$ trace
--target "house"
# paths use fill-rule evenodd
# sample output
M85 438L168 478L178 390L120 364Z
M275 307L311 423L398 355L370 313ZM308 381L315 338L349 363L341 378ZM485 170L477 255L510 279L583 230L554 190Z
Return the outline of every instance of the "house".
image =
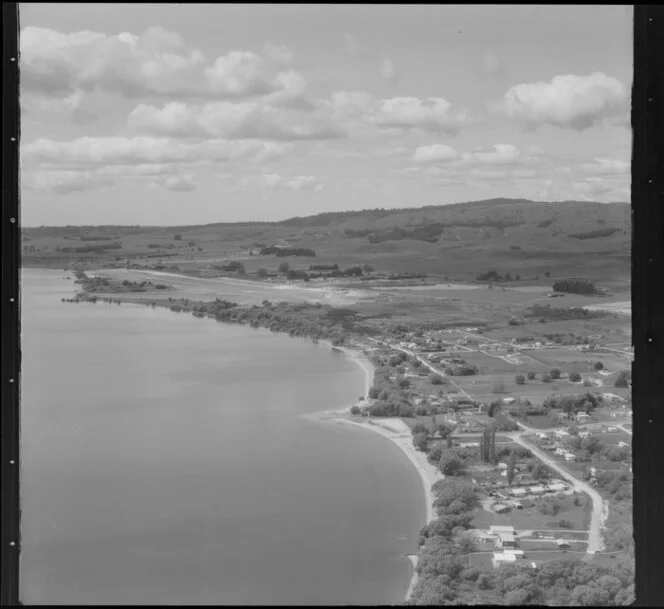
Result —
M525 558L525 554L523 550L517 549L505 549L502 553L509 555L513 555L518 559L523 559Z
M497 547L506 548L516 548L517 544L516 538L515 538L514 534L505 532L506 533L500 533L498 534L496 543Z
M511 533L512 535L516 535L516 530L514 526L508 525L491 525L489 528L489 534L493 535L497 535L501 533Z
M525 488L515 487L517 488L512 488L510 492L515 497L524 497L528 494L528 490L529 489Z
M502 564L516 562L516 556L511 554L499 553L493 553L492 562L494 568L498 568Z
M576 459L576 455L573 453L569 452L565 452L563 456L565 460L569 462L577 460Z
M509 405L507 404L513 404L516 400L516 399L512 397L510 397L502 399L503 404Z
M590 431L586 431L588 430L584 431L580 431L578 435L579 435L580 438L584 438L590 435Z
M590 418L590 417L587 413L581 412L579 412L576 417L578 423L587 422Z
M511 510L510 506L503 504L497 503L492 506L493 511L494 511L499 514L505 513Z
M556 448L554 452L557 455L563 456L567 451L564 447L560 446Z
M541 485L535 485L537 486L533 486L529 487L530 493L533 494L537 495L542 494L546 491L545 487Z
M537 433L537 438L542 439L547 439L549 438L549 434L541 432Z
M548 490L554 492L561 492L567 489L567 485L561 482L557 482L559 483L553 483L548 485Z
M568 431L564 430L555 430L554 433L555 436L562 439L562 438L569 437L570 435L570 433Z
M497 466L497 469L503 470L507 470L508 466L507 463L503 462L499 462Z
M619 441L618 443L618 447L627 447L629 446L628 443L627 443L623 441Z

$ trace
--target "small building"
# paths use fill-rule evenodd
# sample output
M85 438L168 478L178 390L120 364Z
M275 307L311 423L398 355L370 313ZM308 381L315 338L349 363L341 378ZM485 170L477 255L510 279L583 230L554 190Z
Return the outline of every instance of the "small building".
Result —
M517 544L516 538L515 538L514 534L505 532L506 533L499 533L497 537L496 546L503 548L516 548Z
M494 568L498 568L501 564L510 563L516 562L516 558L513 554L497 553L493 553L492 559L492 563Z
M536 434L538 439L548 439L549 437L549 433L539 432Z
M491 525L489 528L489 534L493 535L497 535L501 533L511 533L512 535L516 535L516 530L514 526L508 525Z
M561 492L566 490L568 486L561 482L557 482L559 483L553 483L548 485L548 490L554 492Z
M503 470L507 470L508 466L508 464L503 462L499 462L497 466L497 469Z
M528 490L527 488L519 487L515 487L510 490L512 496L517 497L524 497L528 494Z
M498 503L492 506L493 511L494 511L499 514L505 513L510 511L510 506L504 504Z
M518 559L524 559L525 557L525 553L523 550L517 549L505 549L503 552L504 554L513 555Z
M554 433L555 436L559 438L569 437L570 435L570 433L568 431L564 430L555 430Z
M576 417L578 423L586 422L591 419L589 414L583 412L579 412Z
M576 455L573 453L569 452L565 452L563 456L565 460L569 462L576 461Z
M530 494L538 495L543 494L546 490L547 489L543 486L542 485L538 485L529 487Z

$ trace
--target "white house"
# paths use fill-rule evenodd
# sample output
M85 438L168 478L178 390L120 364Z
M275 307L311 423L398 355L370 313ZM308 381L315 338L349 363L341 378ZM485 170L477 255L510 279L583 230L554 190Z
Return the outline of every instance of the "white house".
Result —
M574 461L576 460L576 456L575 454L570 452L566 452L563 456L566 461Z
M508 533L516 536L516 530L514 526L508 525L491 525L489 528L489 533L492 535L497 535L501 533Z
M517 549L506 549L502 552L505 554L512 555L516 557L514 558L520 559L524 559L525 557L525 553L523 550Z
M512 488L510 491L513 496L518 497L524 497L526 496L528 492L526 488L516 487L517 488Z
M512 554L500 553L493 553L492 562L494 568L498 568L502 564L514 562L516 561L516 556Z
M570 434L568 431L564 430L555 430L554 433L555 436L559 438L562 438L570 436Z
M540 485L537 485L529 487L530 492L533 494L543 494L546 490L544 486Z
M564 483L561 482L557 483L553 483L548 485L548 490L551 491L556 492L560 492L566 490L567 486Z

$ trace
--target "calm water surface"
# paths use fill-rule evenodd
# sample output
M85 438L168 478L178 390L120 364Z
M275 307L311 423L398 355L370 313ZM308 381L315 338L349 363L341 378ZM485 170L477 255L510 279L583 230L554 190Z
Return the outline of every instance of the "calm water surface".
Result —
M128 305L60 303L61 296L70 296L75 286L58 271L24 270L22 285L22 540L21 601L29 604L388 604L402 600L410 578L410 564L402 554L417 551L416 538L426 515L421 483L410 461L388 440L365 431L304 419L300 415L350 403L364 392L363 372L343 354L268 331L222 324L164 310Z

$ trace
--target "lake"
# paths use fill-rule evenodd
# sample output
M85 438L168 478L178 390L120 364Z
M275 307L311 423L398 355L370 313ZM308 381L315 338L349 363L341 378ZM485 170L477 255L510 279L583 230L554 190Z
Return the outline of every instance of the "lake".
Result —
M347 355L287 336L136 305L62 303L76 288L63 271L25 269L22 276L21 475L22 522L21 599L25 604L364 604L393 604L403 600L410 578L410 564L404 554L417 552L417 535L425 519L424 495L417 472L399 448L375 433L305 418L301 415L353 403L364 392L364 373Z

